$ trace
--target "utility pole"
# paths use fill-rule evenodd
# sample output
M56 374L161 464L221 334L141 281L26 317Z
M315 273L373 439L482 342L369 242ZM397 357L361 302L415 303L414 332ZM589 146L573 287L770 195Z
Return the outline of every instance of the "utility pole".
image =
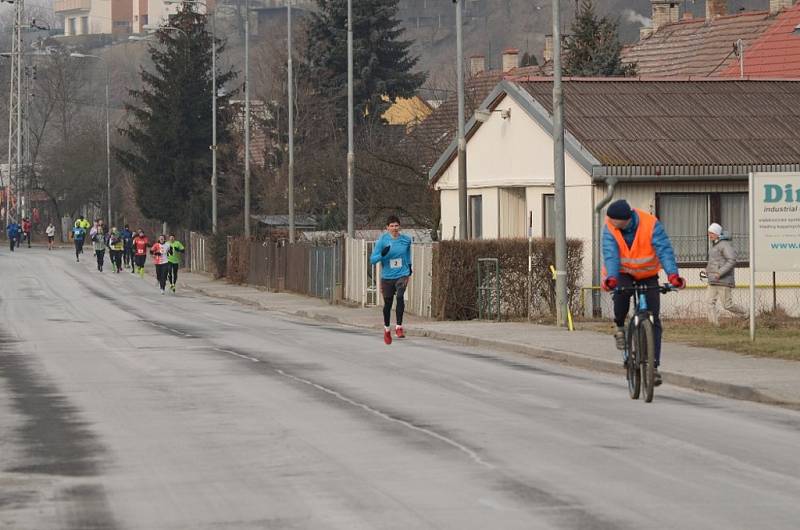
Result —
M293 75L292 40L292 0L287 0L287 78L288 106L288 142L289 146L288 171L288 204L289 224L289 243L295 243L295 215L294 192L294 98Z
M6 225L10 222L12 203L11 199L12 187L17 193L18 179L21 165L22 145L22 136L21 132L22 120L21 82L22 78L22 22L24 11L24 0L16 0L15 9L14 35L12 39L11 60L11 72L9 106L8 163L8 181L6 185Z
M462 15L463 7L462 0L454 0L456 7L457 72L458 110L458 163L459 225L459 239L464 240L468 239L467 200L467 171L465 125L464 77L463 72L463 26Z
M245 151L244 155L245 159L244 192L244 237L250 238L250 232L250 99L249 66L249 28L250 0L246 0L245 9L245 34L244 59L245 63L244 67L245 71L244 75L245 91Z
M353 137L354 119L353 86L353 29L352 0L347 0L347 45L348 67L348 142L347 165L347 231L350 238L354 238L354 158Z
M554 167L555 202L554 208L555 222L555 250L557 326L564 326L567 321L567 249L566 226L565 197L565 175L562 74L560 16L560 0L552 0L553 18L553 117Z
M212 176L211 180L212 196L212 233L216 236L218 228L217 179L217 88L216 65L216 39L215 35L216 5L212 15L212 143L211 147L212 153Z

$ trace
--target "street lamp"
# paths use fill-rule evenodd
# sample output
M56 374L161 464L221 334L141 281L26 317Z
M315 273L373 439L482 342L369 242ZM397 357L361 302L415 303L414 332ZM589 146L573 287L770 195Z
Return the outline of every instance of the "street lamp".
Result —
M103 57L96 55L92 55L73 52L69 57L76 58L96 59L104 63L106 72L105 95L106 125L106 142L107 188L107 202L108 206L107 210L109 226L113 226L111 204L111 180L110 157L110 145L109 90L109 68L108 63Z

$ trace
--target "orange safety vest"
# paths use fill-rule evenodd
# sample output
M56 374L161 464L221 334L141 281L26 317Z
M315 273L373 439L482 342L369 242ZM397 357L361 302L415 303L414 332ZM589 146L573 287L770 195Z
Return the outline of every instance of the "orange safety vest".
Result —
M629 248L620 230L615 227L606 219L607 228L617 241L620 257L620 273L629 275L638 280L649 278L657 275L661 268L661 265L652 242L655 227L658 220L655 216L635 208L639 218L639 222L633 243ZM604 265L603 267L603 278L607 276Z

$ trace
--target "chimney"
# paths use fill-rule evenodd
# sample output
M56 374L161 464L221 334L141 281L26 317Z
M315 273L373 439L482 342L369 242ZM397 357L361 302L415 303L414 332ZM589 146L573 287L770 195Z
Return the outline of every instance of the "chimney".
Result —
M714 20L713 19L727 14L727 0L706 0L706 21Z
M502 56L502 71L507 72L519 66L519 50L514 48L509 48L504 50Z
M777 14L780 10L792 7L793 3L793 0L770 0L769 10L770 14Z
M653 33L659 29L659 28L668 24L677 23L680 19L680 4L678 1L662 0L651 0L652 26ZM714 0L706 0L710 1Z
M470 61L469 65L470 71L470 75L473 77L486 70L485 63L485 56L481 55L475 55L470 57Z
M545 63L553 60L553 36L554 35L550 34L545 36L545 42L543 54L543 60Z

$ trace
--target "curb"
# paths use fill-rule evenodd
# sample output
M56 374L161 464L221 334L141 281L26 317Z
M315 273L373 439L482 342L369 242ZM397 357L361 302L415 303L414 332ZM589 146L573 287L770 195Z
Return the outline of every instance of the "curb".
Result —
M485 348L526 355L534 358L558 363L563 365L597 372L624 375L621 362L595 358L578 353L550 348L544 348L512 342L486 339L424 329L406 330L407 335L432 339L465 346ZM796 410L800 410L800 402L787 401L773 397L750 386L721 382L687 375L675 372L661 371L664 382L678 387L737 400L753 402ZM271 308L261 303L233 295L225 295L214 293L183 283L184 288L209 297L227 300L274 313L303 318L329 324L335 324L371 330L383 329L381 325L368 326L348 321L329 315L322 315L310 310L287 311Z

